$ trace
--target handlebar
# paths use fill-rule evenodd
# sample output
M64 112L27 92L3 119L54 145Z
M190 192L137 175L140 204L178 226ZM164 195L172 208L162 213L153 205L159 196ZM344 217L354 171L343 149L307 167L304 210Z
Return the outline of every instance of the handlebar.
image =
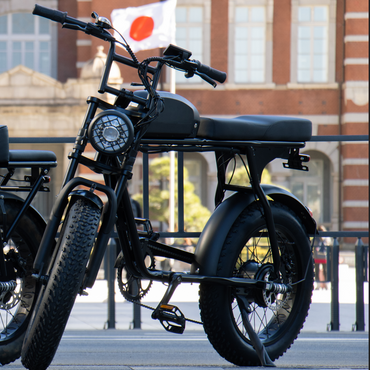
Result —
M37 4L36 3L33 11L32 14L40 16L62 24L69 21L69 22L73 21L76 25L85 26L86 26L86 23L73 18L68 16L67 12L63 12L58 10L52 9Z
M68 16L67 12L63 12L58 10L52 9L36 4L32 14L40 16L62 24L64 28L68 28L77 30L81 30L87 34L90 34L98 38L102 39L106 41L115 41L114 37L108 32L104 29L90 22L88 23L84 22L72 17Z
M197 65L197 70L198 72L206 75L212 79L217 81L221 83L225 82L227 75L226 73L213 68L209 66L205 65L198 61L194 61Z
M68 28L83 31L83 32L112 43L117 42L111 34L98 24L84 22L72 17L68 16L67 12L63 12L58 10L52 9L36 4L32 13L62 24L64 28ZM217 85L213 80L217 81L221 83L225 82L227 75L226 73L203 64L196 60L191 60L187 59L191 56L191 52L187 52L186 57L184 56L178 60L169 62L168 58L166 62L173 67L182 69L184 71L189 73L189 76L196 74L215 87ZM138 68L140 63L136 59L132 60L114 53L111 57L111 61L115 60L133 67ZM151 73L156 74L157 69L149 66L148 71ZM172 48L171 51L185 50L171 44ZM131 57L135 57L132 53Z

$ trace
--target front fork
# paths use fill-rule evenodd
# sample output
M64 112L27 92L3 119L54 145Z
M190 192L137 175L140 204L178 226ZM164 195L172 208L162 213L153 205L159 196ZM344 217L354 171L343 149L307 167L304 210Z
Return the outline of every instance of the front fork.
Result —
M80 160L87 144L87 131L90 123L99 107L104 107L104 102L97 98L89 97L88 102L89 105L82 125L78 134L72 151L69 155L70 160L61 190L54 205L45 231L34 262L35 277L42 279L50 261L55 243L55 238L71 193L76 187L81 186L100 191L106 194L108 198L108 202L103 209L103 215L102 222L96 242L92 254L90 258L89 267L85 276L84 285L90 287L94 284L95 279L109 239L114 226L117 208L117 202L116 195L113 189L107 186L83 178L75 177ZM73 195L83 197L88 195L77 194ZM92 196L98 197L91 192Z
M79 163L79 159L86 147L87 143L87 135L86 135L89 125L91 121L94 117L99 106L100 99L89 97L87 101L89 105L82 125L78 134L76 138L73 150L69 155L70 161L66 173L65 177L62 184L62 188L72 179L74 178L77 171L77 168Z
M35 277L41 279L50 262L51 257L58 228L60 224L72 190L79 186L83 186L92 189L100 191L107 195L108 201L103 208L103 213L102 222L96 242L92 254L90 258L89 267L85 276L84 285L91 288L94 283L103 256L115 222L117 207L116 195L113 189L101 184L93 182L87 179L76 177L68 182L61 191L53 207L50 218L39 247L34 263ZM96 195L92 193L88 196L89 191L81 191L83 192L71 194L75 196L83 197L97 204L97 200L95 201L94 197L99 199Z

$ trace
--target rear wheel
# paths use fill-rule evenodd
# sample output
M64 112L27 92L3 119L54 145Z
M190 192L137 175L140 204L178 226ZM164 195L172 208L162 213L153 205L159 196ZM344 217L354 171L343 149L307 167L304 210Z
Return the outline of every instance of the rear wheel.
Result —
M80 289L89 256L94 243L99 224L101 210L97 206L84 199L79 199L71 205L66 215L62 231L57 246L57 254L48 279L47 285L42 290L38 299L37 308L31 320L24 342L22 350L22 362L25 367L32 370L42 370L47 368L52 361L62 336L76 297Z
M36 282L31 275L34 261L45 227L45 223L40 217L36 218L34 213L28 210L22 217L9 239L2 246L7 268L8 274L13 275L11 280L16 283L15 289L10 291L0 292L0 364L3 365L10 363L20 357L23 340L31 314L34 308L38 290ZM22 202L14 199L5 199L6 225L4 223L5 219L1 211L0 214L0 232L4 234L10 227L22 206ZM0 282L6 283L5 279L0 278Z
M260 362L243 323L239 306L236 298L238 294L246 295L251 311L248 315L250 323L264 345L271 359L275 360L287 350L296 338L302 328L310 306L313 283L313 267L309 239L298 217L286 207L276 202L271 202L272 209L278 240L279 251L281 259L280 282L293 285L293 291L279 294L273 294L261 289L241 292L233 288L220 285L200 284L200 303L201 315L205 330L212 345L225 359L239 366L259 366ZM218 264L217 276L230 276L269 281L273 281L272 253L266 225L259 206L255 203L244 210L229 232L222 249Z

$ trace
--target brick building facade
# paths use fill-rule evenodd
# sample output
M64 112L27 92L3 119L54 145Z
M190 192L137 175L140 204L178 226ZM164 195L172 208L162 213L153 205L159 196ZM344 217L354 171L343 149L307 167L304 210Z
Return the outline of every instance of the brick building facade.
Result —
M176 91L191 101L202 115L223 116L234 116L248 114L266 114L299 116L308 118L313 121L313 135L367 135L369 128L368 109L368 0L177 0L177 33L178 44L193 51L194 57L211 66L228 73L227 81L215 89L201 80L187 81L181 76L177 77ZM273 182L287 187L312 208L318 221L331 230L368 230L368 142L309 142L304 150L312 157L309 175L283 170L279 160L268 166ZM70 80L80 78L82 69L96 55L98 47L104 43L80 32L65 30L55 23L50 23L49 28L50 41L49 58L51 64L49 75L64 85ZM70 15L89 22L92 10L109 19L112 9L132 6L138 6L153 2L148 0L106 0L39 0L39 4L66 11ZM206 171L198 166L199 172L205 176L197 188L206 206L212 208L215 173L210 157L194 157L188 157L188 162L200 160ZM35 2L26 1L6 0L0 4L0 17L9 17L14 13L31 11ZM124 87L129 88L131 81L136 81L133 69L120 69ZM137 54L139 61L151 55L159 55L160 50L141 51ZM169 74L164 78L163 89L169 90ZM2 44L0 27L0 54Z

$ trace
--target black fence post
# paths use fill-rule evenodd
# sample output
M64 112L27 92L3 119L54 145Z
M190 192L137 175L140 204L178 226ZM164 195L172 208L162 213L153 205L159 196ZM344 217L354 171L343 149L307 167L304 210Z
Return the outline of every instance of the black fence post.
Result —
M108 311L107 326L106 324L107 329L115 329L115 270L114 265L116 257L116 246L113 238L111 238L109 243L107 247L106 255L107 259L107 273L108 295Z
M356 243L355 248L355 255L356 277L356 321L352 328L353 331L365 331L365 324L364 301L364 282L366 279L367 273L366 269L367 261L367 257L365 251L364 245L361 238L359 237Z
M335 331L339 331L339 272L339 244L337 238L334 238L332 249L331 258L331 321L328 327L328 330Z
M141 329L141 307L139 304L133 303L133 320L131 328L136 329ZM138 294L139 290L139 288L140 280L134 279L132 283L132 293L134 296Z

